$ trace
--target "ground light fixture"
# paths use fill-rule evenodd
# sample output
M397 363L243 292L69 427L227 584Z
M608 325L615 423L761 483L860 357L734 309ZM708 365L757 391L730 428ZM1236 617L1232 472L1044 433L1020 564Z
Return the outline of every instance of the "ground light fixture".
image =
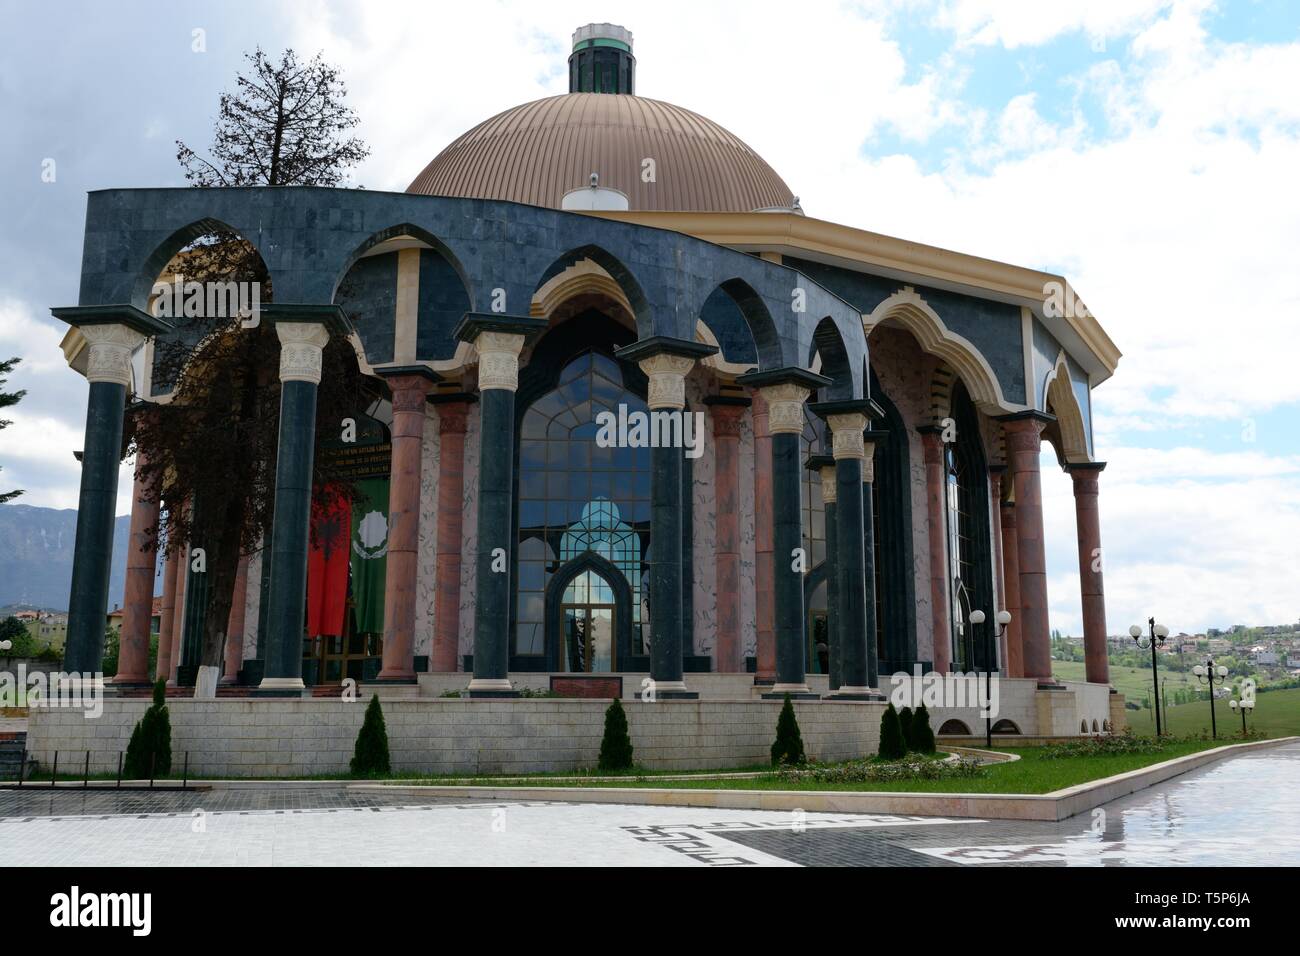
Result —
M1163 645L1170 632L1166 626L1156 624L1154 617L1149 617L1148 622L1148 633L1144 634L1143 629L1138 625L1132 625L1129 629L1129 633L1140 649L1150 648L1152 657L1153 686L1152 707L1155 715L1156 737L1162 736L1162 729L1159 697L1160 689L1158 676L1157 647Z
M1246 735L1247 731L1246 717L1248 712L1253 711L1256 702L1250 698L1243 698L1240 700L1234 699L1229 702L1229 707L1235 712L1240 712L1242 720L1242 729L1243 739Z
M1228 678L1228 668L1223 665L1215 665L1213 658L1207 658L1206 663L1196 665L1193 669L1193 674L1197 677L1198 681L1209 686L1212 723L1212 738L1217 739L1217 728L1215 712L1215 701L1214 692L1216 684L1223 684Z

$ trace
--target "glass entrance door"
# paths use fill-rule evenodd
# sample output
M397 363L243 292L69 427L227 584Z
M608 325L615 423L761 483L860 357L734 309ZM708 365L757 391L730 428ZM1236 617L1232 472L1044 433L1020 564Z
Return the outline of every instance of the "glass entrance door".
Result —
M570 671L579 672L609 672L615 670L614 633L615 607L611 605L563 605L562 612L566 662Z

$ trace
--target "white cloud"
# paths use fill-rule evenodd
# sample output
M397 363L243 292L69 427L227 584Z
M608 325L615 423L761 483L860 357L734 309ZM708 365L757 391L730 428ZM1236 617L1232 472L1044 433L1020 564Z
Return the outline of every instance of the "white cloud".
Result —
M1130 32L1170 4L1169 0L1026 0L948 0L941 4L934 17L936 25L953 30L959 45L1000 45L1009 49L1043 44L1065 33L1081 32L1090 37L1104 39Z

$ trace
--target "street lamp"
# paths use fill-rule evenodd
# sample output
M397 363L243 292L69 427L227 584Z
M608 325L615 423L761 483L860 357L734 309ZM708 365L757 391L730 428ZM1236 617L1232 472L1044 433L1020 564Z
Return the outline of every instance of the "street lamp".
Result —
M990 630L985 630L985 641L986 705L988 709L986 716L986 746L991 748L992 744L991 735L992 717L991 710L991 672L994 655L990 640L991 635ZM998 612L995 619L998 626L998 635L999 641L1012 618L1010 612L1004 609ZM984 624L986 619L985 613L980 609L975 609L970 614L970 622L976 626Z
M1209 657L1204 665L1197 664L1192 670L1199 682L1208 684L1209 688L1212 720L1212 738L1217 739L1217 727L1215 713L1215 700L1214 693L1215 685L1224 683L1228 675L1228 667L1221 665L1215 665L1213 658Z
M1150 617L1148 622L1149 634L1145 634L1140 626L1136 625L1131 626L1129 630L1130 635L1135 641L1139 648L1144 649L1150 648L1152 656L1153 686L1152 705L1155 716L1156 736L1162 736L1162 730L1159 697L1160 690L1158 681L1157 646L1163 644L1169 633L1168 628L1155 623L1154 617Z
M1242 733L1244 738L1247 733L1246 719L1248 711L1253 711L1256 702L1252 699L1243 697L1240 701L1234 699L1229 702L1229 706L1234 712L1239 711L1242 719Z

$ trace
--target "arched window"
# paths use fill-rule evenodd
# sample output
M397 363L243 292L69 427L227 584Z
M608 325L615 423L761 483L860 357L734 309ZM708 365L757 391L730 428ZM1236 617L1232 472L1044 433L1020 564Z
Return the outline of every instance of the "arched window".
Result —
M553 388L529 403L520 423L518 580L514 655L544 659L547 585L553 573L563 565L589 551L603 558L623 575L631 591L631 654L644 654L642 582L650 535L650 461L648 448L601 447L595 440L599 429L596 419L601 412L632 414L647 411L644 400L625 385L623 368L615 358L593 349L566 361ZM592 653L600 656L599 647L594 643ZM568 589L581 586L578 578Z
M946 516L952 615L953 668L960 671L983 670L987 644L993 643L985 629L990 628L997 610L993 605L992 566L990 551L989 503L987 466L980 435L977 413L963 385L957 381L952 393L952 414L955 424L955 440L945 445L946 489ZM974 609L982 609L986 619L983 625L973 626L968 618Z
M917 658L914 548L912 522L912 480L907 427L896 407L884 391L872 369L871 374L871 395L886 415L876 426L886 433L875 445L872 491L872 506L877 644L881 673L891 673L895 670L910 671Z

